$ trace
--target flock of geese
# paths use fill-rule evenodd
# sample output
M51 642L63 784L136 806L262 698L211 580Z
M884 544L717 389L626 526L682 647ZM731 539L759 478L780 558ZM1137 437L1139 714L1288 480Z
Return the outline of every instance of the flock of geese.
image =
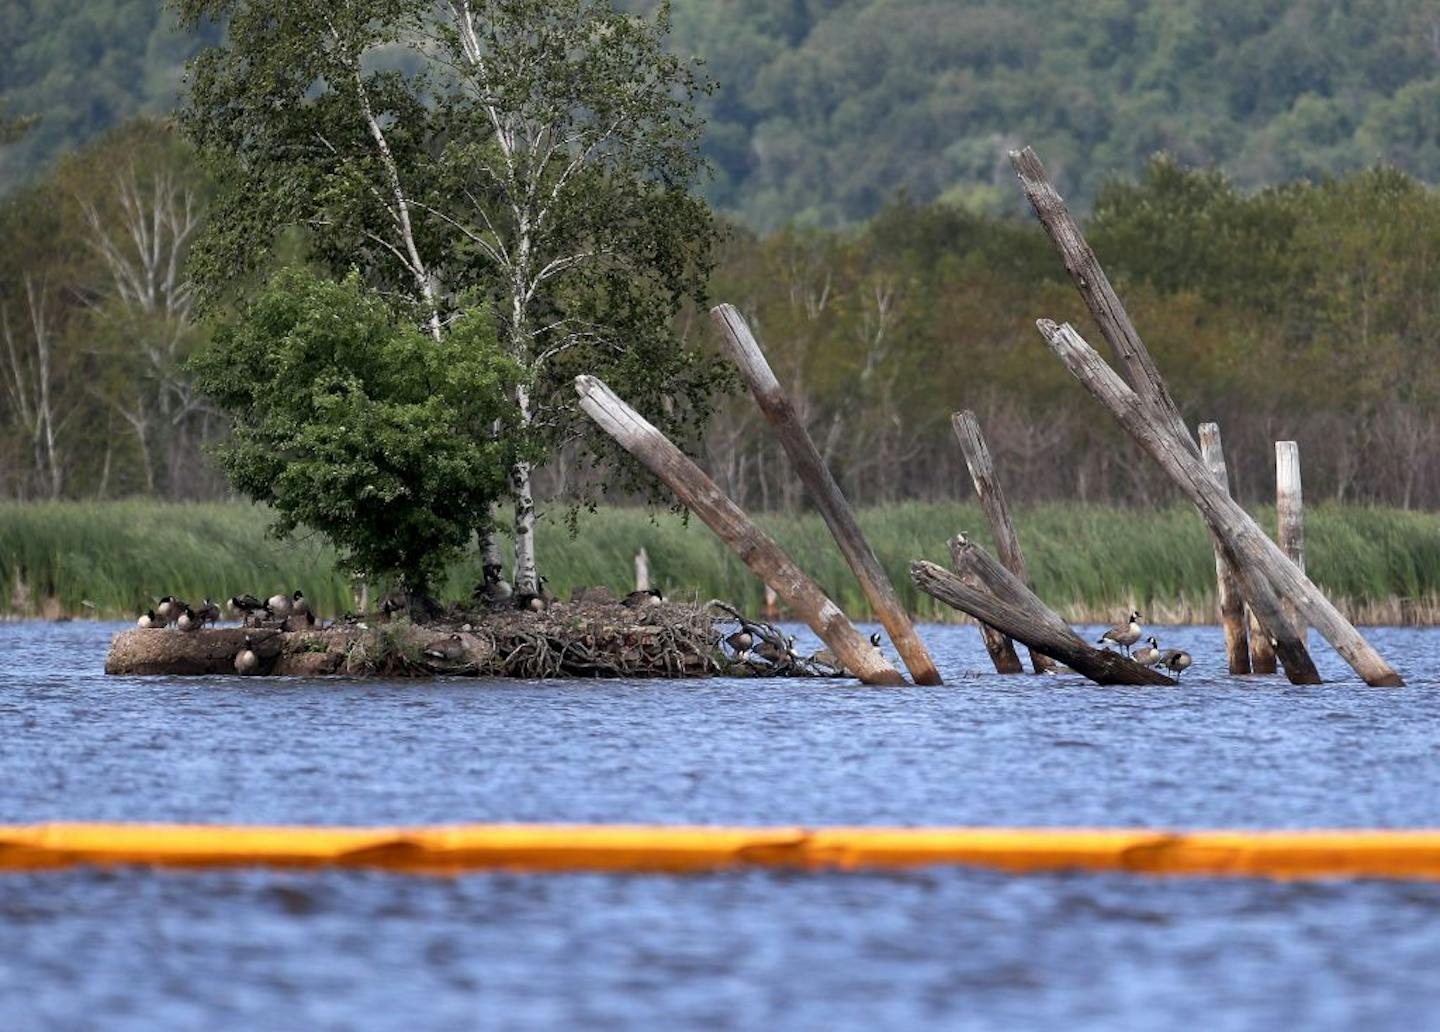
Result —
M263 602L250 593L229 598L227 605L231 613L240 618L245 626L277 625L284 630L297 630L315 627L316 618L302 592L296 589L290 596L280 592ZM221 616L220 604L208 598L197 608L172 595L166 595L137 619L137 627L144 629L163 629L172 627L184 632L193 632L218 621Z
M1126 655L1142 666L1165 668L1178 677L1186 669L1192 665L1192 657L1187 651L1175 649L1160 650L1157 638L1153 635L1146 638L1144 646L1132 651L1132 647L1141 639L1143 632L1141 622L1143 618L1138 611L1132 611L1127 622L1115 625L1104 632L1096 642L1100 645L1115 644L1120 646Z
M299 589L289 595L280 592L263 601L248 593L229 598L227 608L247 626L274 626L287 631L314 628L317 618ZM1164 668L1178 677L1193 664L1191 654L1181 649L1160 649L1157 637L1150 635L1139 649L1133 648L1144 633L1141 613L1132 610L1127 621L1110 627L1095 642L1099 645L1115 645L1141 666ZM220 605L207 597L198 608L174 596L166 595L136 620L141 629L161 629L173 627L182 632L194 632L221 619ZM556 600L540 577L539 592L514 592L496 567L486 566L484 582L475 595L494 608L511 608L522 611L543 612ZM795 658L793 636L787 636L784 646L772 641L759 641L749 629L743 628L724 639L741 663L755 656L772 664ZM630 592L620 601L628 608L639 608L662 604L665 600L662 591L653 588ZM237 659L237 669L243 656L252 663L257 663L247 637L246 648ZM387 598L381 607L387 616L403 607ZM882 641L878 632L870 636L870 644L878 649ZM828 662L834 658L819 653L815 658Z

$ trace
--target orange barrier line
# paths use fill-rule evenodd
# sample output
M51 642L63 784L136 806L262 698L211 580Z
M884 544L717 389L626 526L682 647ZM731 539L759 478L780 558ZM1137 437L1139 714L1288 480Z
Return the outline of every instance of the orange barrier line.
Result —
M474 870L685 872L747 866L842 870L962 864L1017 872L1077 869L1154 874L1289 878L1440 878L1440 830L1170 831L1145 829L793 827L747 828L603 825L464 825L411 828L351 828L57 823L0 827L0 871L30 870L78 865L366 867L427 873L448 873Z

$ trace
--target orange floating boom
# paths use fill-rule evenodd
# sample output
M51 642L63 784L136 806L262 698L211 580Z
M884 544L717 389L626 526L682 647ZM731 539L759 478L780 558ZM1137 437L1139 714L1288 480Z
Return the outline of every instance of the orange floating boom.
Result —
M81 865L360 867L438 874L489 870L560 871L694 872L739 867L857 870L932 865L975 866L1017 872L1083 870L1146 874L1250 877L1440 879L1440 830L1169 831L1144 829L796 827L741 828L621 825L467 825L409 828L357 828L55 823L0 828L0 870L31 870Z

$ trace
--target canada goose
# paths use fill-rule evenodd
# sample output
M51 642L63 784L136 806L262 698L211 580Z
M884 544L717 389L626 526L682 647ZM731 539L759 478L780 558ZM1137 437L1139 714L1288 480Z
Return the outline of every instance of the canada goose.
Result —
M176 620L176 628L183 632L193 632L199 629L201 622L199 617L189 605L185 605Z
M266 603L270 618L282 620L290 614L292 607L292 601L290 597L282 593L277 593L269 598Z
M310 615L311 619L310 622L313 623L313 617L308 602L301 591L297 589L293 592L291 603L291 610L293 614Z
M313 628L316 620L315 615L307 610L303 613L293 612L281 622L281 630L288 632L306 631Z
M762 641L758 647L754 650L756 655L774 664L793 659L795 654L793 650L796 638L792 635L786 635L783 646L771 641Z
M137 627L143 629L160 628L162 623L153 610L147 610L147 612L139 617L137 621Z
M643 590L632 591L623 598L622 605L632 608L637 608L662 604L664 600L663 594L659 589L652 588Z
M380 611L383 619L388 623L398 613L404 613L408 611L408 606L404 600L396 596L391 595L384 598L381 603Z
M202 626L208 623L213 625L221 617L221 610L218 604L207 597L204 600L202 607L197 611L196 615Z
M501 566L488 564L483 567L484 582L476 590L476 597L492 604L508 601L513 595L513 590L510 584L503 579Z
M557 601L556 597L547 586L548 578L544 576L540 576L537 581L538 587L538 593L544 602L547 608L552 605Z
M251 637L247 634L244 638L244 646L236 655L234 659L234 667L237 674L246 675L255 673L259 667L259 658L253 650Z
M539 594L531 592L519 592L513 596L514 605L517 610L540 613L546 610L547 606L544 598Z
M743 628L726 637L725 641L734 651L738 658L743 659L754 645L754 636L749 630Z
M1131 647L1142 636L1141 614L1133 610L1127 623L1113 626L1102 634L1096 643L1103 645L1108 641L1120 645L1128 656Z
M1152 636L1146 639L1147 644L1143 647L1134 651L1132 657L1136 663L1142 666L1149 667L1155 666L1159 660L1161 654L1158 648L1158 640Z
M1169 670L1178 677L1188 668L1192 665L1192 656L1184 650L1167 650L1158 658L1158 664Z
M465 648L460 634L453 634L442 641L430 644L423 651L423 656L448 662L455 662L464 658Z
M227 606L232 613L240 616L243 623L248 623L259 615L264 608L264 603L251 594L246 594L231 597L227 602Z
M176 622L184 609L188 607L186 603L172 595L167 595L160 599L159 603L155 608L155 613L160 619L163 625L169 625Z
M880 632L875 632L869 635L869 641L872 647L879 649L881 648L882 636Z

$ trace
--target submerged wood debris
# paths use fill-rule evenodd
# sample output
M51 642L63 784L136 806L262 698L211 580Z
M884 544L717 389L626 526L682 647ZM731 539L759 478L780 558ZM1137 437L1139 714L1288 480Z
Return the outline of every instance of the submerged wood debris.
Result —
M845 675L825 654L804 657L794 652L794 640L764 621L752 621L718 600L701 604L666 602L635 609L604 599L554 603L540 613L511 610L454 611L433 622L417 623L405 618L347 617L321 629L289 631L276 627L228 627L189 632L161 629L132 629L115 635L106 663L106 673L124 675L235 675L235 657L248 645L259 660L259 675L294 676L459 676L528 678L694 678L716 676L804 677ZM742 630L750 634L754 644L739 650L726 641Z

